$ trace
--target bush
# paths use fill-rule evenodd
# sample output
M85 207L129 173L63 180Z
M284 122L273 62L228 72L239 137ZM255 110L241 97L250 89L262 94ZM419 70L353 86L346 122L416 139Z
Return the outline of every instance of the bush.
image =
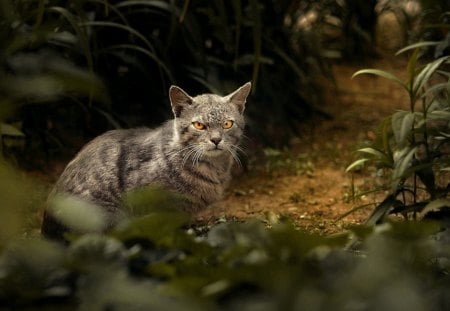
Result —
M448 233L435 235L440 227L430 223L405 223L389 224L376 228L354 228L353 233L332 237L322 237L303 233L287 222L278 223L267 229L261 222L225 223L215 226L204 236L195 235L193 229L186 230L188 217L172 212L155 212L121 225L108 235L88 234L74 239L67 248L45 240L16 240L3 250L0 256L0 302L5 309L103 310L107 308L117 310L274 310L344 310L356 305L360 309L376 309L397 310L407 306L409 310L447 310L450 304L447 292L450 281L447 272L449 268ZM362 243L356 248L347 246L349 237L357 237Z
M421 65L419 59L420 48L432 45L437 46L435 42L422 42L403 49L399 53L413 50L407 69L407 76L405 82L387 72L375 69L367 69L356 72L354 76L361 74L372 74L386 78L400 85L407 93L409 101L409 111L398 111L382 121L378 129L377 138L368 146L357 151L363 156L348 167L347 171L360 167L364 162L373 161L379 169L389 174L389 182L378 190L386 190L390 193L376 208L368 220L368 224L373 224L382 221L388 214L399 213L407 217L422 218L433 212L446 212L450 207L449 193L450 187L447 176L450 169L450 155L449 151L450 135L450 114L448 82L449 73L448 68L450 56L444 56Z

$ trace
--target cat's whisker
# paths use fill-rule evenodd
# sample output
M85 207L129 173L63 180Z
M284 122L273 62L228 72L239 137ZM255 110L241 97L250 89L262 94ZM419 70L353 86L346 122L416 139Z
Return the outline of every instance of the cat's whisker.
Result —
M228 146L232 149L234 148L235 150L233 151L238 152L239 152L245 155L247 155L247 153L241 146L237 145L232 145Z
M188 159L192 157L193 158L194 158L197 151L197 146L195 145L191 145L187 153L184 155L182 163L182 167L184 167Z
M193 162L193 166L198 166L199 161L203 155L204 153L201 147L198 147L194 156Z
M233 151L233 147L237 147L238 146L231 145L229 146L225 146L225 149L230 153L232 157L238 165L239 166L240 166L241 168L242 164L241 160L240 160L238 155L234 149Z

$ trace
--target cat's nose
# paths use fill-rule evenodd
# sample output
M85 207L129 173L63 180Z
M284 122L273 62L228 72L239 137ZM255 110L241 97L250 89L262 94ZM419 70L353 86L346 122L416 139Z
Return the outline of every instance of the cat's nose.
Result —
M222 139L219 137L214 137L210 139L212 143L213 142L216 146L221 142Z

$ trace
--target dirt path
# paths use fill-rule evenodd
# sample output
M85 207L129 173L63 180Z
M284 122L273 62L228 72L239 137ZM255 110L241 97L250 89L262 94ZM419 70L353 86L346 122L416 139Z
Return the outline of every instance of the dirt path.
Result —
M351 174L345 172L345 168L352 162L354 152L362 143L375 137L374 130L379 122L394 111L406 106L406 94L396 85L375 76L359 76L351 80L352 74L359 69L372 67L389 71L402 77L405 66L403 60L381 61L365 66L336 65L333 69L337 82L337 89L330 86L328 92L328 99L322 108L335 117L331 120L305 124L302 135L293 140L290 150L265 150L264 160L250 166L248 172L242 174L232 186L226 199L213 209L198 214L197 219L210 223L222 219L233 219L261 218L269 222L284 216L290 217L301 227L308 231L326 234L340 231L349 225L363 222L370 212L371 208L365 208L342 219L338 220L340 216L357 206L376 202L383 196L364 196L353 201L354 193L369 190L374 183L380 182L370 170L355 174L353 184Z
M351 80L352 74L360 69L370 67L387 70L401 76L405 68L405 61L378 61L370 65L361 66L335 65L333 69L337 84L337 88L330 85L327 91L327 99L321 108L335 117L331 120L315 121L303 125L299 136L293 139L290 147L285 150L276 150L266 149L260 154L250 157L247 171L235 178L225 199L213 208L199 213L196 218L200 223L212 224L223 220L256 218L271 222L285 216L291 218L302 228L310 232L325 234L341 231L350 225L363 222L370 212L370 208L363 209L342 219L338 217L357 206L373 203L382 198L382 194L378 196L366 196L353 200L353 194L371 189L374 183L381 182L375 176L375 172L368 170L355 174L352 184L352 175L345 172L345 168L352 162L354 152L362 143L375 137L374 130L379 122L394 111L406 106L404 92L397 86L383 79L372 76L360 76ZM35 172L30 174L38 180L43 181L45 190L53 183L66 164L57 162L48 172ZM40 225L41 211L31 220L33 231L37 232Z

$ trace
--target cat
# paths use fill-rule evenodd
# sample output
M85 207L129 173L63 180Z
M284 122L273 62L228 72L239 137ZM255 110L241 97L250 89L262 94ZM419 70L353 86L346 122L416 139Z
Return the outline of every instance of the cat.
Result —
M96 138L86 145L66 167L49 195L49 202L61 195L68 196L89 203L89 208L96 209L105 215L106 221L102 226L101 231L105 231L117 225L123 218L125 214L121 205L124 193L147 186L156 185L183 196L184 202L180 208L186 211L191 212L202 209L221 199L223 193L230 181L233 161L239 162L238 153L241 148L239 144L243 135L245 121L243 115L247 98L251 90L251 81L226 96L211 94L204 94L193 97L177 86L170 86L169 97L174 118L155 129L142 128L110 131ZM49 238L61 239L66 231L76 231L58 217L59 212L50 208L46 208L41 229L42 234Z

